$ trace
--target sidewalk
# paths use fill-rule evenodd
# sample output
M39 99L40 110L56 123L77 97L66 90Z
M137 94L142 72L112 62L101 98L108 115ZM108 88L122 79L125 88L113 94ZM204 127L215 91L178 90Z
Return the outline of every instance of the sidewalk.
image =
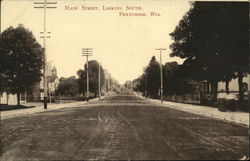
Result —
M205 116L214 118L231 122L242 124L249 126L249 113L245 112L238 112L240 111L233 112L227 111L229 112L222 112L217 109L218 108L213 107L197 105L181 103L174 102L168 101L163 101L163 103L161 103L159 99L155 99L147 98L147 100L145 100L155 104L164 106L187 112ZM145 98L141 95L139 95L139 98ZM134 93L135 94L138 98L138 93Z
M56 110L63 108L70 107L76 107L80 105L82 105L88 103L87 101L79 101L75 102L66 103L56 104L52 104L48 103L48 108L46 109L44 109L43 103L24 103L21 105L30 106L36 106L32 108L21 109L5 111L0 111L0 118L1 120L9 118L13 118L13 117L25 115L41 112ZM99 101L99 97L88 100L91 102ZM103 95L101 98L101 100L105 98Z

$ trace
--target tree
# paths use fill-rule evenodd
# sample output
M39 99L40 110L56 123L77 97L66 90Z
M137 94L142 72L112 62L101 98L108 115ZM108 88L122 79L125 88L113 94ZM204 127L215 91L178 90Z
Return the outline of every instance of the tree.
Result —
M0 69L1 80L5 80L9 91L14 94L17 94L17 104L20 105L20 93L35 83L41 80L42 73L41 71L44 65L44 52L40 44L36 40L31 31L25 28L21 25L18 25L18 27L14 28L11 26L1 33L1 46L0 51L1 49L0 64L1 64Z
M79 92L77 79L76 78L75 76L72 76L68 78L61 77L59 80L59 84L58 87L56 91L56 94L59 95L65 96L72 97L76 96Z
M219 81L225 81L227 85L229 81L237 76L239 81L239 101L243 100L242 80L244 72L247 72L248 68L248 38L249 34L248 23L248 3L234 2L195 2L192 7L184 16L175 29L170 35L174 41L170 47L172 50L171 56L176 56L184 59L183 68L188 77L198 80L208 80L212 86L212 92L214 96L214 101L216 101L217 95L217 87Z
M133 80L134 87L133 90L136 91L143 92L144 94L145 95L146 95L145 91L146 87L145 82L145 74L143 74L137 78Z
M168 62L165 64L164 73L164 94L168 95L179 94L191 94L195 92L197 92L197 87L199 86L198 82L195 81L185 76L185 73L183 73L182 66L183 65L178 65L178 63L176 62Z
M149 64L145 70L146 87L147 94L152 97L154 98L158 97L158 93L160 88L160 65L157 61L155 57L156 56L153 56L150 61Z
M178 65L178 63L176 62L168 62L162 67L163 71L163 93L164 95L185 94L190 94L196 92L197 92L197 88L199 87L199 83L185 76L182 69L182 65ZM153 56L148 66L144 69L144 73L140 76L137 79L133 80L134 87L133 90L142 92L145 96L154 97L158 97L158 91L160 88L160 65L156 60Z
M160 88L160 65L156 60L155 56L153 56L150 61L148 65L144 70L144 72L140 77L133 81L134 83L132 84L136 84L135 90L137 90L145 93L143 94L154 98L158 97L158 92Z
M86 77L86 72L85 71L80 69L80 70L77 71L78 79L77 80L79 92L80 93L84 95L84 94L86 91L86 80L87 82Z
M179 86L179 79L181 79L176 76L176 72L178 68L178 63L176 62L169 62L167 63L166 63L163 69L164 69L163 72L164 84L163 88L164 86L164 94L168 94L169 95L178 93L179 89L180 91L178 84Z
M142 75L137 78L138 79L133 80L133 83L135 86L133 90L143 92L144 94L145 95L153 98L157 98L159 95L158 93L160 89L160 65L157 61L155 57L156 56L153 56L150 61L147 67L145 67L145 68ZM165 70L164 66L162 66L163 70L163 78L165 81Z
M99 89L99 63L95 60L93 60L88 62L89 72L89 91L95 93L95 95L96 97ZM86 92L86 80L87 74L86 76L87 67L85 63L85 69L83 70L79 70L78 69L77 74L79 78L78 77L78 82L79 92L83 94ZM104 86L105 80L104 70L103 69L101 65L100 67L101 83L101 87Z

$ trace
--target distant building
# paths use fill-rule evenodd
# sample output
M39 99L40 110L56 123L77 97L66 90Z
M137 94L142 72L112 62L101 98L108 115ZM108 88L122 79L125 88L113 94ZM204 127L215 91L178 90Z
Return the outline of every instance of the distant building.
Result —
M0 94L0 104L4 104L15 105L17 104L17 96L16 94L12 94L5 92L3 92L1 96ZM21 93L20 96L21 96L20 99L20 103L26 102L26 100L25 93Z
M234 79L232 79L229 83L229 93L226 92L226 83L224 82L219 82L218 84L217 93L218 91L217 98L220 99L233 99L238 100L239 98L239 91L238 78ZM250 89L249 82L250 77L249 74L245 73L243 79L243 84L244 96L244 100L248 100L249 98L249 93ZM205 81L201 82L203 83L202 90L206 96L210 96L208 95L211 94L212 88L211 84L209 82Z
M119 82L111 76L111 74L105 69L104 68L105 81L104 86L104 90L109 91L117 91L119 88Z
M48 90L50 94L54 94L58 86L59 82L59 80L57 74L57 70L55 66L54 66L50 72L49 74L48 72Z
M28 102L39 101L43 100L44 92L44 84L43 77L42 77L40 82L38 82L33 85L25 90L25 92L21 93L20 96L20 103ZM47 67L48 71L48 76L47 78L48 82L47 86L48 90L49 95L53 95L58 86L59 82L59 80L57 76L57 71L55 66L52 67L51 63L48 63ZM17 95L15 94L10 94L5 92L4 91L2 95L0 95L0 104L8 104L12 105L17 104Z
M133 82L128 80L127 80L124 85L124 87L128 89L132 89L133 85Z
M47 66L47 88L49 99L50 97L50 96L54 95L55 92L59 84L59 79L57 75L57 70L55 66L52 67L52 62L49 62ZM40 100L43 100L44 96L44 79L43 77L40 83L40 87L37 86L35 87L37 91L40 90Z

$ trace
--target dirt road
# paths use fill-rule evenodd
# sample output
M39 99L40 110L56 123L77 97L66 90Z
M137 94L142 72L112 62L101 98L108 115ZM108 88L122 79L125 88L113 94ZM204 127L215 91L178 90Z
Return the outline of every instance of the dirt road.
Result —
M166 160L185 159L239 159L244 156L248 157L248 128L243 126L232 124L217 120L156 105L141 100L129 93L121 93L121 94L109 97L103 101L95 102L91 102L77 107L39 113L7 119L1 120L1 131L0 135L1 139L1 160L23 160L32 159L55 160L59 159L70 160L95 159L114 159L123 160L134 159L151 160L162 159Z

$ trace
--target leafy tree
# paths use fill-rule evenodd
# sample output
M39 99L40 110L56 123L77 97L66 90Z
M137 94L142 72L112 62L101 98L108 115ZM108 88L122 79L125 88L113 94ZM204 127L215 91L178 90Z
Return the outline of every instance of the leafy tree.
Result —
M40 81L42 75L41 71L44 65L44 53L42 48L33 35L32 32L25 28L21 25L17 26L19 27L13 28L15 27L10 27L3 31L0 36L1 40L0 57L0 72L1 80L5 81L10 93L17 94L17 104L20 105L20 93L23 92L27 88L31 86L35 83Z
M136 91L143 92L144 94L145 95L146 95L145 90L146 89L145 84L145 74L143 74L134 80L133 81L134 86L133 90Z
M146 88L147 94L152 97L154 98L158 97L158 92L160 88L160 65L157 61L155 57L156 56L153 56L150 61L149 64L145 70Z
M197 87L199 86L198 82L195 81L185 76L182 69L182 65L178 65L178 63L176 62L167 62L165 65L163 72L164 84L164 93L165 95L182 94L190 94L196 92L197 92Z
M164 80L164 94L169 94L167 95L178 93L179 89L179 80L178 82L179 78L176 77L176 72L178 68L178 63L176 62L168 62L170 63L166 63L164 67L163 73L164 77L163 76Z
M182 65L178 65L178 63L176 62L167 62L163 67L163 93L164 95L183 94L190 94L196 92L197 92L197 88L199 87L199 83L198 82L184 76L183 74ZM142 92L145 95L152 97L157 97L158 95L158 91L160 88L160 68L158 62L156 62L155 57L152 57L152 58L147 68L144 69L144 73L139 77L133 81L133 84L135 84L135 86L133 90ZM152 84L156 82L155 81L159 82L157 86L152 86ZM153 66L154 63L155 67L151 67Z
M88 62L89 72L89 91L95 93L95 96L97 96L99 88L99 63L95 60L93 60ZM86 76L87 67L85 63L85 69L83 70L79 70L77 71L78 79L79 92L81 93L85 93L86 91L86 80L87 74ZM101 82L101 87L104 86L105 80L104 70L103 70L102 66L100 66Z
M86 91L86 80L87 82L86 77L86 72L85 71L80 69L80 70L77 71L78 79L77 80L79 92L80 93L84 95L84 94Z
M234 2L194 2L192 7L183 18L175 29L170 35L175 42L169 46L172 50L171 56L176 56L184 59L183 68L185 70L186 76L198 80L208 80L212 85L212 92L214 96L214 101L216 101L217 95L217 90L218 82L221 81L229 82L233 78L238 77L239 83L239 100L243 99L242 81L243 73L248 71L248 38L249 34L248 23L248 3Z
M160 88L160 65L157 61L155 57L156 56L153 56L150 61L148 65L144 70L144 73L139 77L133 81L133 84L135 84L134 90L139 91L144 93L144 95L155 98L158 97L158 92Z
M79 93L78 84L77 80L75 76L72 76L68 78L61 77L59 80L59 84L57 89L56 92L57 95L68 96L73 97L77 95Z
M144 92L145 88L144 89L145 85L143 83L142 78L143 80L143 76L139 76L139 77L135 79L132 81L134 86L133 87L134 92L135 91Z

